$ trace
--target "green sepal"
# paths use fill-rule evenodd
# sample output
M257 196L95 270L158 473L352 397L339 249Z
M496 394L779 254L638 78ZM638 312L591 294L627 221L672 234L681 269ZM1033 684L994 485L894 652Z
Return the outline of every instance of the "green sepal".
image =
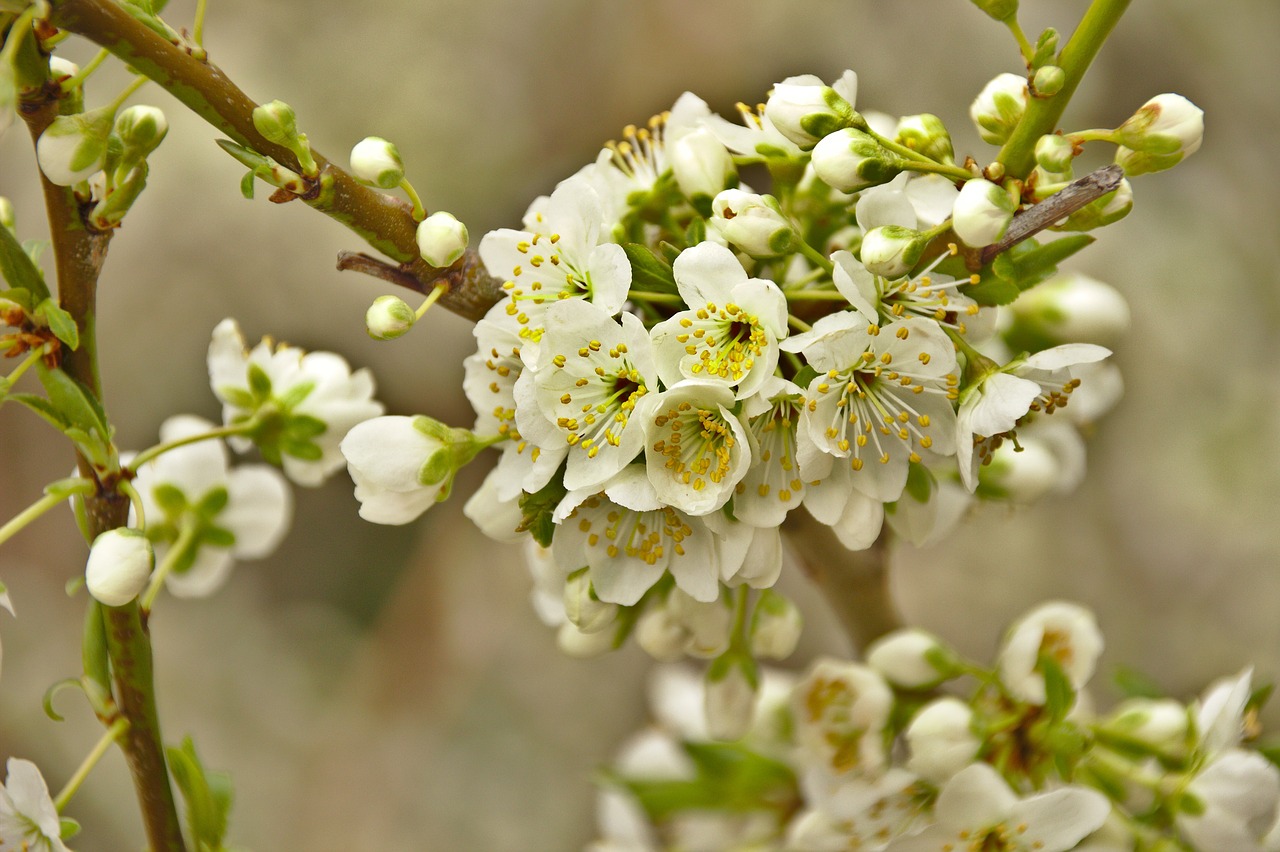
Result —
M304 381L290 387L279 399L280 405L286 409L290 410L300 404L311 394L315 387L315 381ZM311 420L324 426L323 422L311 417ZM313 434L322 434L324 427L318 432Z
M1059 40L1059 32L1053 28L1046 28L1040 35L1037 40L1031 66L1034 69L1054 63L1056 53Z
M160 483L153 487L152 495L158 507L167 515L171 517L179 515L186 511L188 503L185 493L179 488L169 483Z
M233 386L221 387L216 393L230 405L236 408L252 410L258 406L258 400L248 391L242 388Z
M921 463L911 462L908 468L908 474L905 491L912 499L919 503L926 503L931 496L935 483L932 473Z
M270 397L272 386L271 379L259 364L250 361L247 370L248 387L256 400L264 400Z
M14 235L6 227L0 227L0 274L11 287L28 291L34 303L38 304L52 297L40 271Z
M721 743L686 743L681 745L696 767L697 777L691 780L669 781L645 781L620 778L616 780L632 793L653 821L662 822L683 811L702 810L736 813L758 811L762 802L799 804L796 776L786 764L756 753L741 745Z
M1046 654L1041 654L1038 662L1045 684L1046 701L1045 706L1053 720L1058 721L1064 718L1074 703L1074 691L1065 673L1055 658Z
M62 308L51 298L46 298L36 306L33 315L44 322L56 337L71 350L76 350L79 345L79 331L75 321L71 314Z
M279 442L279 451L284 454L305 461L320 461L323 457L323 451L318 445L311 441L295 439L285 436Z
M85 677L104 689L110 690L110 681L105 621L103 607L97 600L90 598L83 629L82 642L82 664Z
M671 265L645 246L635 243L627 243L622 246L632 267L632 286L635 290L662 293L678 293Z
M222 527L211 525L202 530L199 542L200 546L207 545L227 549L234 547L236 540L234 533Z
M1254 688L1245 704L1244 713L1247 714L1260 712L1270 698L1275 688L1275 683L1263 683Z
M240 182L240 192L245 199L251 200L254 198L255 190L256 172L250 171L245 173Z
M211 489L202 496L194 508L196 513L202 518L211 519L221 512L226 506L229 500L229 495L226 487L219 486Z
M556 507L567 493L563 485L563 471L561 470L540 490L532 494L522 493L519 499L519 506L523 514L521 524L517 527L517 531L528 531L541 546L550 548L555 527L553 513Z
M323 421L313 416L305 415L293 415L287 420L283 433L287 438L302 441L308 441L323 434L328 431L328 425Z
M811 365L805 364L797 372L792 380L792 382L804 390L821 374Z
M228 773L206 770L200 760L190 737L185 737L180 747L166 747L165 751L171 774L183 797L186 807L187 824L192 844L198 852L215 852L222 849L228 822L228 815L233 799L232 785Z
M71 817L59 816L59 835L61 840L68 840L73 838L81 832L81 826L78 821Z
M706 241L706 223L705 218L694 217L690 222L685 232L685 241L687 246L693 246ZM701 216L709 218L711 214L711 205L712 199L706 198L706 213L694 202Z

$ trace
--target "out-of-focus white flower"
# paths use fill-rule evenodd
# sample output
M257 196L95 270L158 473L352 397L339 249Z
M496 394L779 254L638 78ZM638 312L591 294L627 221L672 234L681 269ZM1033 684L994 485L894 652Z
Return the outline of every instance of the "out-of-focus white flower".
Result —
M1174 759L1183 759L1192 743L1190 735L1191 716L1187 707L1172 699L1157 699L1133 698L1124 702L1112 712L1105 722L1106 730L1118 733L1127 740L1149 746L1163 756Z
M268 461L282 465L286 475L299 485L317 486L345 464L338 445L354 425L382 414L383 406L372 398L375 382L367 370L352 372L345 359L331 352L306 352L296 347L274 344L266 338L249 352L236 321L227 318L215 328L207 359L212 388L223 404L223 421L231 427L252 420L259 424L251 437L232 437L229 442L240 452L255 443Z
M874 777L884 769L887 758L883 734L893 703L892 692L877 672L864 665L823 658L817 661L793 693L793 710L796 728L796 739L806 765L814 765L835 776L858 774Z
M770 117L762 111L758 112L745 104L738 104L738 110L743 124L733 124L719 115L711 114L703 122L730 151L740 155L768 160L797 160L803 156L802 150L776 127Z
M34 763L20 758L10 758L7 763L7 775L4 786L0 791L0 848L36 852L70 852L60 838L61 825L59 816L42 775Z
M158 560L164 560L170 547L186 538L187 549L164 581L170 592L179 597L207 596L224 584L235 560L263 558L273 552L287 531L292 517L292 493L280 472L266 465L242 465L230 470L228 451L220 440L204 440L170 450L139 467L134 482L144 505L147 537L153 541ZM199 417L184 415L167 419L160 428L161 441L167 444L207 432L215 426Z
M1248 667L1235 676L1221 679L1210 686L1192 707L1198 747L1202 754L1211 757L1240 743L1244 730L1244 711L1252 690L1252 667Z
M754 660L748 655L738 654L731 652L718 658L707 668L704 684L705 694L704 705L708 732L714 740L732 741L741 739L750 731L754 718L759 682Z
M1263 842L1277 823L1277 814L1280 809L1280 770L1259 753L1232 748L1216 758L1187 785L1181 810L1176 817L1178 830L1198 850L1260 850L1277 848Z
M1058 275L1025 293L1009 307L1019 323L1027 323L1056 343L1080 342L1106 346L1113 343L1129 329L1131 312L1124 297L1113 287L1081 273L1070 272Z
M426 217L418 226L416 232L416 240L420 255L432 267L443 268L450 266L464 254L468 245L469 235L466 226L449 213L444 211L438 211Z
M750 636L753 656L784 660L794 651L800 637L803 621L799 608L785 596L770 589L764 592L757 602L753 615Z
M780 132L802 149L809 150L822 138L835 131L852 124L857 118L854 108L857 90L857 75L852 71L847 69L833 85L827 86L820 78L813 75L791 76L774 85L763 112Z
M1039 606L1022 617L1008 630L998 656L998 668L1002 683L1015 697L1030 704L1043 705L1046 701L1045 681L1040 662L1042 656L1050 657L1057 663L1073 689L1077 690L1084 686L1091 677L1103 648L1103 639L1092 613L1076 604L1054 601Z
M866 649L865 656L867 663L894 685L907 689L930 689L956 674L955 656L936 636L917 628L905 628L893 632L876 640Z
M894 767L878 778L851 777L842 780L834 789L819 796L807 796L809 809L793 818L788 828L785 849L789 852L847 852L851 850L882 850L895 838L918 829L925 808L921 783L913 773Z
M1020 799L991 766L979 763L965 768L952 777L943 788L934 807L936 823L917 835L900 838L889 845L890 852L935 852L946 849L983 849L989 840L997 848L1011 852L1064 852L1104 824L1112 807L1106 797L1094 790L1076 786L1068 786Z
M956 200L953 210L953 229L963 242L972 247L981 248L997 242L1004 234L1012 220L1017 206L1007 191L995 183L980 178L976 178L965 182Z
M981 742L972 730L973 714L970 706L952 697L944 697L931 702L918 711L903 734L910 753L907 763L907 768L935 784L943 784L976 759Z
M1026 78L1010 73L1001 73L987 84L970 106L969 114L984 141L994 145L1001 145L1007 140L1025 112L1029 94Z
M567 620L584 633L595 633L605 629L614 622L618 612L618 605L601 601L594 593L591 587L587 569L583 568L570 574L564 583L563 596L564 609Z
M134 599L146 586L154 565L154 552L151 544L141 530L121 528L107 531L99 535L93 543L85 570L86 587L95 599L108 606L119 607Z
M751 257L764 258L774 257L788 250L792 245L796 236L794 226L782 212L775 198L738 189L725 189L712 200L712 215L707 224L726 241Z

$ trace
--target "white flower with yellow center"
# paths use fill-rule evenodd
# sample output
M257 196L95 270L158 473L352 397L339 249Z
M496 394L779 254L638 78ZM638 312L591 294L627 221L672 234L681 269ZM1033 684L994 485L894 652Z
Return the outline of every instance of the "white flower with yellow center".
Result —
M964 392L956 420L956 443L957 461L963 482L971 492L976 487L978 466L988 463L1007 435L1012 432L1032 413L1050 414L1066 406L1072 393L1081 383L1071 374L1071 367L1100 361L1112 354L1105 347L1080 343L1057 346L1014 361L998 370L993 370Z
M542 314L559 300L584 296L610 315L619 313L631 284L631 268L622 246L609 242L603 227L604 214L602 198L585 175L575 175L560 183L545 204L545 210L532 214L530 230L501 229L488 233L480 242L479 253L490 274L505 279L504 288L508 295L500 308L517 321L522 339L536 342L542 335Z
M834 460L843 459L852 472L851 485L865 495L885 503L898 499L906 483L909 462L920 462L924 451L947 455L954 451L955 415L952 404L958 392L954 346L935 322L919 319L898 320L881 327L852 312L843 312L820 319L809 332L789 338L781 344L785 350L802 352L819 374L808 386L801 429L809 439L801 444L801 467L806 478L824 479Z
M634 201L643 201L643 196L651 192L660 178L672 170L673 149L677 142L698 130L703 120L712 114L705 101L690 92L685 92L676 100L671 109L651 118L644 129L629 125L623 130L623 140L608 143L597 158L595 165L596 187L606 199L606 207L611 197L624 214ZM609 191L600 190L602 183L609 187Z
M652 334L659 375L668 387L684 379L699 379L735 387L738 399L752 396L775 370L779 356L778 341L787 335L787 301L778 286L770 281L748 277L732 251L716 243L704 242L682 252L674 261L673 270L679 294L690 308L653 327Z
M571 299L555 304L545 315L546 327L537 366L526 370L516 385L516 421L522 438L547 451L568 446L568 460L563 485L571 491L602 486L640 452L644 442L643 425L632 415L637 403L658 386L650 340L639 318L623 313L620 325L603 309L585 300Z
M628 466L605 492L590 496L575 507L556 530L551 546L556 563L567 568L588 567L592 586L601 601L632 606L669 570L678 588L701 603L716 600L719 594L718 542L714 533L699 519L690 516L660 501L640 465Z
M865 665L823 658L816 662L808 675L794 690L792 699L798 749L802 764L820 769L830 776L864 775L874 777L880 774L888 760L883 733L893 707L893 693L880 675Z
M959 286L968 282L957 281L946 275L933 273L932 266L916 277L889 279L872 273L847 251L838 251L830 257L834 263L833 280L837 289L859 311L878 322L885 323L900 319L925 318L972 338L987 336L994 328L996 313L993 308L982 312L978 304L958 291Z
M739 521L753 526L767 528L780 525L789 511L799 505L805 495L805 484L800 475L797 451L799 425L804 405L801 388L789 381L776 377L769 377L755 399L768 407L759 413L751 412L748 427L757 449L753 463L735 490L734 515Z
M1077 690L1084 686L1091 677L1103 648L1103 638L1092 613L1079 605L1054 600L1040 606L1025 615L1009 629L998 656L998 664L1001 681L1012 695L1030 704L1043 705L1046 701L1046 688L1042 660L1047 657L1059 666L1071 687Z
M733 392L723 385L702 381L686 381L642 401L636 413L644 428L644 447L649 480L663 502L691 515L706 515L723 507L733 495L735 487L747 473L752 457L745 426L732 409L734 403Z

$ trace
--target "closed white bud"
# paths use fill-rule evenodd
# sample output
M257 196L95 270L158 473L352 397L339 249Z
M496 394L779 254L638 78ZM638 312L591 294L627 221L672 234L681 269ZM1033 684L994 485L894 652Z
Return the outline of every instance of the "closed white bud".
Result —
M776 199L771 196L757 194L737 189L727 189L717 194L712 203L712 215L709 223L728 243L753 257L774 257L787 251L793 243L795 234L793 225L782 213Z
M689 639L689 633L679 619L664 605L654 605L647 608L637 621L635 631L636 641L645 652L660 662L672 662L683 658L685 647Z
M902 159L883 147L869 133L853 128L845 128L823 138L813 149L811 163L815 173L827 184L844 192L853 192L890 181L901 172Z
M971 105L969 114L983 140L991 144L1000 145L1007 140L1025 112L1029 94L1025 77L1006 72L999 75L988 83Z
M1074 144L1064 136L1057 134L1051 134L1040 137L1036 144L1034 152L1037 164L1047 172L1055 174L1066 173L1071 167L1075 155Z
M403 336L415 323L417 318L414 310L400 298L390 295L377 297L366 313L366 326L369 336L378 340L390 340Z
M867 649L865 657L868 664L894 685L906 689L929 689L958 674L957 660L953 652L944 646L938 638L925 631L913 628L897 630L877 640Z
M732 653L717 658L708 668L705 679L704 704L708 733L711 738L722 741L733 741L741 739L750 731L754 716L759 680L754 661L748 656Z
M1017 204L1002 187L984 179L976 178L965 183L955 201L953 208L953 229L964 243L975 248L985 247L998 241L1004 234L1012 220Z
M154 553L151 543L140 530L122 528L107 531L98 536L93 543L86 567L86 585L91 595L102 604L114 607L124 606L138 596L147 585L154 565Z
M721 655L730 645L732 625L732 613L724 601L699 602L678 588L671 592L667 600L667 605L673 615L685 627L687 638L684 651L691 656L707 659Z
M100 169L107 149L107 140L113 126L114 112L109 106L87 112L56 117L37 142L37 158L41 169L50 182L62 186L71 186L85 180Z
M65 79L75 76L80 70L79 66L75 63L55 55L49 58L50 76L52 80L60 82Z
M681 192L693 202L707 204L719 193L727 187L737 182L737 171L731 156L725 146L707 128L701 128L680 137L670 148L670 159L674 175Z
M784 659L794 651L801 635L803 620L799 610L791 600L772 590L765 590L756 605L753 617L750 636L752 653L757 657Z
M570 575L565 582L563 597L566 616L582 633L593 633L603 630L613 623L618 611L617 604L601 602L595 595L591 587L587 569L582 569Z
M417 227L416 238L421 257L433 267L442 268L450 266L464 254L468 245L469 235L466 226L449 213L440 210L425 218Z
M809 150L822 138L842 128L860 124L861 120L850 101L856 94L856 74L847 70L834 87L828 86L819 78L813 75L802 75L787 78L774 86L765 107L765 115L781 133L803 150Z
M1111 224L1127 216L1133 207L1133 199L1132 186L1127 179L1122 179L1117 189L1092 202L1069 216L1057 229L1071 231L1085 231Z
M1188 709L1177 701L1170 699L1157 699L1135 698L1126 701L1114 710L1105 725L1106 731L1121 735L1125 740L1143 743L1166 757L1179 758L1185 755L1192 741Z
M399 186L405 177L405 168L397 147L386 139L371 136L363 139L352 148L350 162L353 175L363 183L384 189L391 189Z
M1076 342L1110 346L1128 330L1130 323L1130 310L1124 297L1113 287L1081 273L1072 272L1058 275L1026 292L1010 306L1014 317L1020 323L1030 324L1036 332L1048 338L1054 345Z
M950 135L940 118L931 114L919 114L900 117L896 128L895 137L898 142L938 162L947 163L954 163L954 150Z
M932 702L919 710L903 734L910 753L906 767L934 784L943 784L976 758L981 742L972 730L973 713L969 706L955 698L945 697Z
M863 235L860 251L860 259L864 266L875 275L890 279L901 277L915 267L928 243L918 231L896 225L888 225L874 228Z
M567 622L561 625L557 633L557 645L561 652L571 657L583 659L599 656L612 650L614 646L614 636L612 631L604 630L593 633L584 633L571 623Z
M1198 150L1203 140L1203 111L1182 95L1166 93L1152 98L1116 130L1117 141L1125 147L1138 152L1165 157L1179 155L1170 165Z

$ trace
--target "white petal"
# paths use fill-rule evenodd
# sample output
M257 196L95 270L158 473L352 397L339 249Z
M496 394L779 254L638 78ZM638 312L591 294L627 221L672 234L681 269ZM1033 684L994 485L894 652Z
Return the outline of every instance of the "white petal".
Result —
M231 471L227 478L228 504L218 516L215 522L235 534L236 540L233 551L236 558L247 559L261 558L274 551L288 530L292 516L292 493L285 479L275 468L264 465L240 466Z
M231 552L227 549L204 546L198 552L195 560L190 569L182 574L170 573L165 580L165 584L171 594L177 597L187 598L204 597L210 595L226 582L234 562ZM162 559L161 554L157 551L157 560Z
M709 302L720 304L730 301L732 288L747 279L746 273L731 250L711 242L702 242L684 251L674 260L673 271L679 292L685 303L693 308Z
M1074 847L1082 839L1102 826L1111 811L1110 803L1106 797L1094 790L1078 787L1069 787L1034 796L1016 804L1010 814L1009 822L1014 825L1026 824L1027 828L1018 840L1026 847L1044 852L1063 852Z
M854 490L850 495L840 519L832 527L839 541L847 548L854 551L863 550L871 546L879 536L884 521L884 504L880 501L863 495Z
M935 806L935 813L940 823L953 827L979 829L999 824L1007 819L1017 803L1017 797L994 768L984 763L976 763L958 772L942 789Z
M1040 386L1034 382L1004 373L993 373L974 391L966 427L974 434L987 437L997 435L1013 429L1017 420L1027 414L1032 403L1040 394ZM972 440L969 436L957 436L959 441Z
M423 487L418 477L420 469L431 453L442 446L414 426L415 418L404 416L384 416L364 421L353 427L340 444L342 454L353 471L358 470L363 479L383 489L401 492L410 492Z
M1028 356L1023 363L1026 368L1045 370L1056 370L1079 364L1101 361L1112 354L1109 349L1094 344L1080 343L1072 343L1053 347Z

